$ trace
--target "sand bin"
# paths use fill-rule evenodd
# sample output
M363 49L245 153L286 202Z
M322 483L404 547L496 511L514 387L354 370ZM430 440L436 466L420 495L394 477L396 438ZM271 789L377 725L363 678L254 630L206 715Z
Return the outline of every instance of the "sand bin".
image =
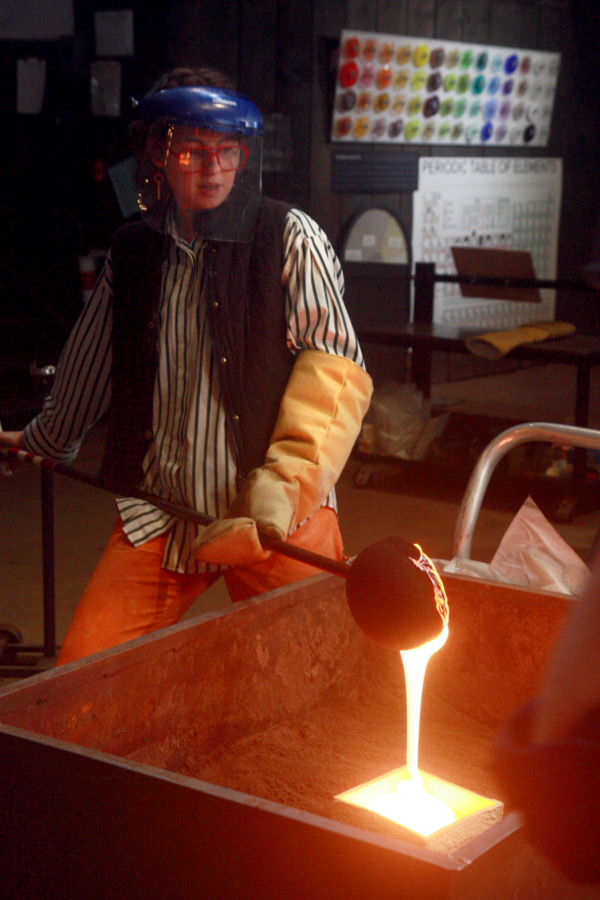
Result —
M152 747L139 748L131 758L324 817L390 836L406 839L407 832L382 816L334 800L335 795L404 765L406 760L406 721L403 668L399 654L386 654L384 666L379 652L370 660L368 654L349 694L345 697L327 696L320 705L295 721L280 724L204 754L195 751L192 724L188 735L179 735L174 742L178 748L165 765ZM497 788L489 766L496 727L473 719L427 690L426 679L421 720L419 764L425 771L488 797L498 797Z

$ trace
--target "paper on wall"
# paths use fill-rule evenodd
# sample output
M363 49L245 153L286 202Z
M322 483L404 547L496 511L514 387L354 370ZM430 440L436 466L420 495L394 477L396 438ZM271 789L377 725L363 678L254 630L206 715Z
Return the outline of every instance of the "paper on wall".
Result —
M44 98L47 63L45 59L29 58L17 60L17 113L22 114L38 114L42 112Z
M91 93L92 114L96 116L104 116L119 117L121 112L121 65L119 61L111 60L98 60L91 63L90 87Z
M491 157L424 157L419 160L419 189L413 196L412 252L414 261L434 263L438 275L456 275L452 247L524 251L530 254L537 279L556 279L559 227L562 196L562 162L559 158ZM481 327L491 330L509 329L534 320L552 320L555 316L555 290L543 288L540 292L542 303L528 303L520 301L480 299L462 296L460 285L453 283L439 283L434 286L433 322L472 330Z
M104 10L95 12L96 55L100 57L132 56L134 52L134 23L132 10Z
M21 40L36 41L57 40L64 36L71 35L75 33L73 0L0 0L0 36L2 40Z

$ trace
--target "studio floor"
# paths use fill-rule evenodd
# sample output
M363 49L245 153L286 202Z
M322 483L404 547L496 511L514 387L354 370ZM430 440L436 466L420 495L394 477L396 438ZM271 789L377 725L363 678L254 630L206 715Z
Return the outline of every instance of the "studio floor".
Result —
M337 486L341 527L347 553L352 556L371 544L393 534L419 543L428 554L437 559L450 559L462 490L460 480L450 485L445 477L414 480L409 466L373 465L366 486L358 486L361 463L351 458ZM0 535L0 621L19 627L25 643L37 644L43 641L40 478L37 470L30 466L0 481L2 524ZM55 476L55 567L57 640L60 644L78 599L96 563L116 517L114 499L109 493L61 476ZM436 385L433 399L450 404L453 410L491 409L496 401L518 421L569 422L572 401L569 367L551 367L529 372ZM475 527L471 558L489 562L521 502L502 491L502 481L484 502ZM588 503L576 510L571 521L551 523L567 543L586 559L600 524L600 510L597 503ZM96 471L100 456L103 429L99 429L86 440L77 465L87 471ZM194 616L230 602L220 581L209 592L195 602L186 616ZM593 380L592 422L597 428L599 382ZM468 469L472 459L458 458L462 451L458 447L456 464Z

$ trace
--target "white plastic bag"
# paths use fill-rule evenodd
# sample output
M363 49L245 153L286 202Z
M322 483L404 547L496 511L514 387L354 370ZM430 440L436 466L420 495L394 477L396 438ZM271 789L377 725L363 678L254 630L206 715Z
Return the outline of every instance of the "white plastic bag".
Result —
M553 527L532 499L528 497L506 531L490 564L470 560L454 559L448 562L439 561L439 572L461 574L518 585L525 585L530 587L578 596L582 595L589 577L589 568Z
M370 418L374 429L376 453L386 456L393 456L408 460L416 460L425 458L433 440L440 436L449 418L449 414L431 417L429 403L424 403L422 393L411 383L400 384L396 382L389 382L374 391L371 402Z

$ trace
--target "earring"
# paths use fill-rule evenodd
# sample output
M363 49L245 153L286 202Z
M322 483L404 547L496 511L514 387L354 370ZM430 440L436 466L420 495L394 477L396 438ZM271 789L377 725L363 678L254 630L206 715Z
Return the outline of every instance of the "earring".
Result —
M156 185L157 195L157 200L160 201L161 199L161 186L165 177L160 172L156 172L154 176L154 180Z

